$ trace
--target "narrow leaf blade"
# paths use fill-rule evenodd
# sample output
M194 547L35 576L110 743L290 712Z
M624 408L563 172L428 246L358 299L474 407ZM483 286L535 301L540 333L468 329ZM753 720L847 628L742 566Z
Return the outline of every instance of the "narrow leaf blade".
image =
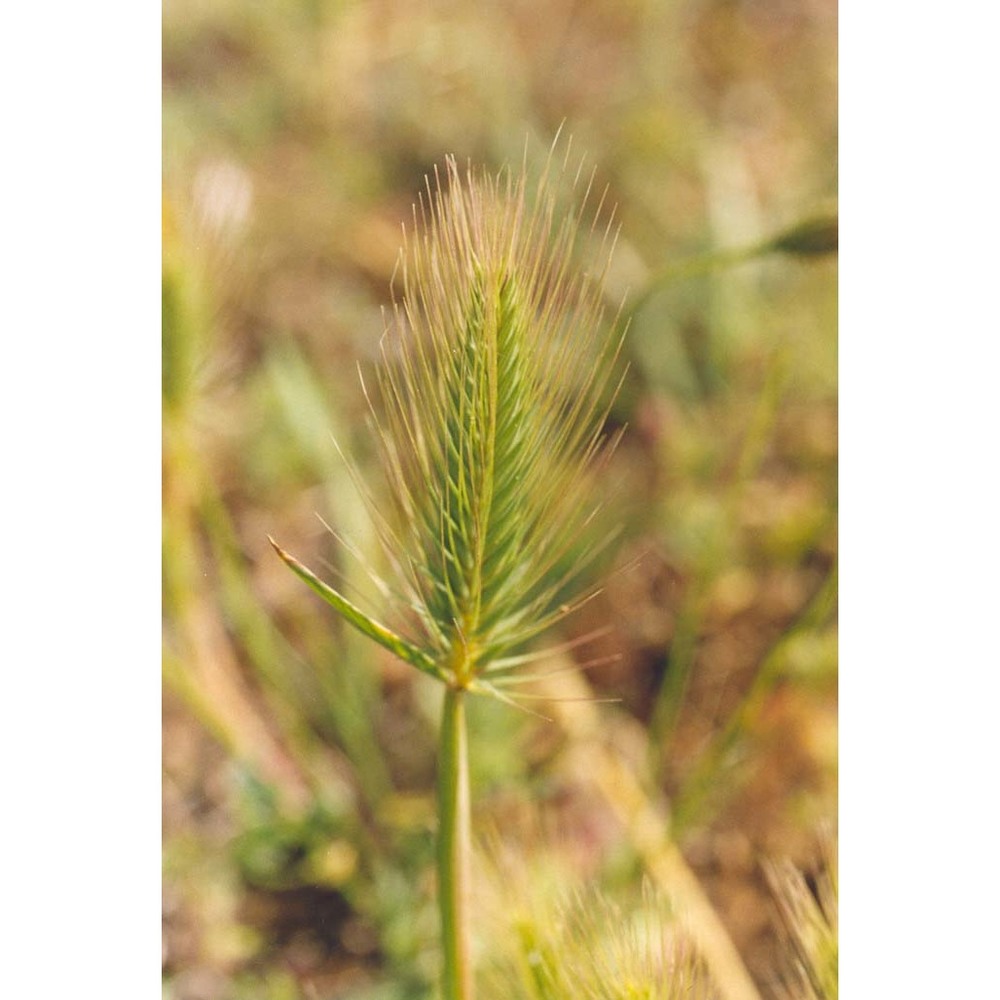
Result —
M444 671L427 655L388 628L373 620L339 593L321 580L300 562L281 548L269 535L268 540L278 555L288 567L316 593L335 609L347 622L404 661L441 681L448 681Z

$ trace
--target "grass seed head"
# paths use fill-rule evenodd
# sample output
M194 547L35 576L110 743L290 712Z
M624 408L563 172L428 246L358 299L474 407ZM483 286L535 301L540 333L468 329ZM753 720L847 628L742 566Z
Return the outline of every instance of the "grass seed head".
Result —
M384 341L376 420L393 509L391 518L381 518L383 541L398 565L406 598L420 622L420 645L462 687L489 680L490 663L535 635L558 617L598 547L590 530L595 507L592 477L602 449L605 410L614 393L620 335L602 321L602 275L580 274L574 258L582 231L594 236L596 223L584 230L585 195L572 210L560 210L548 168L535 193L529 193L524 173L463 171L450 159L443 178L436 172L414 214L413 229L406 233L397 278L402 291ZM601 243L604 268L614 239L607 224Z
M782 934L788 950L788 958L783 995L791 1000L836 1000L838 993L838 884L836 846L832 833L826 832L823 839L823 868L816 880L815 890L811 887L802 873L788 861L774 862L768 865L767 873L777 904Z

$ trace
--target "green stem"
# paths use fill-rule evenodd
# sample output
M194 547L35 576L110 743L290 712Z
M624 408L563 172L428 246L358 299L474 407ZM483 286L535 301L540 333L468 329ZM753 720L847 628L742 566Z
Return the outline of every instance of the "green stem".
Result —
M762 247L756 244L749 247L738 248L733 250L718 250L687 258L668 265L653 274L648 280L644 289L640 292L627 309L627 317L633 317L657 294L673 284L752 260L762 254Z
M813 257L836 253L838 245L838 221L836 213L824 213L805 220L763 241L747 246L730 249L715 250L669 264L652 275L648 280L645 289L641 291L628 309L628 317L636 314L657 293L674 283L773 254L783 254L804 257Z
M440 738L438 789L440 826L438 838L438 865L439 899L444 960L443 1000L473 1000L474 994L468 917L471 876L470 800L464 690L449 686L445 696Z

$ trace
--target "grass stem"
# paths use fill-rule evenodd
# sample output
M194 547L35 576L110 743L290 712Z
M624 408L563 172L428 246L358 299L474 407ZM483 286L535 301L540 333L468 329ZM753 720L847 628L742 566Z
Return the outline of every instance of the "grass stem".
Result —
M471 875L471 846L468 753L464 697L464 690L450 685L446 690L440 736L438 799L440 826L438 844L439 899L444 963L443 980L443 1000L473 1000L474 994L468 917Z

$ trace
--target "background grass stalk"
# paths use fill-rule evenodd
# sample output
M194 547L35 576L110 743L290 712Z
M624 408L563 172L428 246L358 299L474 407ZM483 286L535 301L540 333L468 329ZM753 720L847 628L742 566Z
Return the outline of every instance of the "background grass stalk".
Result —
M443 979L443 1000L472 1000L474 992L470 946L469 910L471 878L471 845L468 755L464 689L450 685L446 690L441 724L438 785L438 809L440 826L438 840L439 901L444 962Z
M658 293L676 283L775 254L781 254L809 258L836 253L838 248L838 219L836 213L825 213L802 221L763 241L742 247L715 250L671 263L653 273L629 307L628 314L633 317Z

